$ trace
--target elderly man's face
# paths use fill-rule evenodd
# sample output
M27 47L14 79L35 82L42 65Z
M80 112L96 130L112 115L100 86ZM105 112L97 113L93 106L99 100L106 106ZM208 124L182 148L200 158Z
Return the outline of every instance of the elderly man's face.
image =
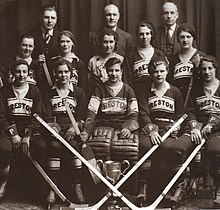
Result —
M120 15L117 7L113 5L110 5L106 7L104 11L105 16L106 20L106 27L113 29L113 28L117 27L118 21L120 17Z
M46 30L50 30L54 28L57 22L57 15L56 11L52 10L47 10L43 13L42 22L42 27Z
M167 2L163 5L162 10L162 17L165 25L167 26L171 26L176 23L176 22L178 18L178 12L177 7L174 3L170 2Z

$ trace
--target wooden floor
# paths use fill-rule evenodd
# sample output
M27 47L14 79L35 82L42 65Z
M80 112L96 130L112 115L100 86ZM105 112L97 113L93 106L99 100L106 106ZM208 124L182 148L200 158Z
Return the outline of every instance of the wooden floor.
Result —
M17 191L10 191L10 195L8 195L1 201L0 206L0 210L42 210L47 209L40 198L38 200L38 197L30 192L28 193L24 193ZM171 208L174 210L199 210L216 209L220 209L220 205L219 207L213 205L212 198L212 194L210 188L206 188L208 189L199 189L197 196L193 197L190 197L178 206ZM161 209L171 209L169 205L168 207L165 200L159 205L158 210ZM53 206L52 207L53 210L59 210L61 206L62 207L66 207L60 201ZM102 210L106 210L108 209L104 206L100 209ZM122 208L122 209L126 210L130 208Z

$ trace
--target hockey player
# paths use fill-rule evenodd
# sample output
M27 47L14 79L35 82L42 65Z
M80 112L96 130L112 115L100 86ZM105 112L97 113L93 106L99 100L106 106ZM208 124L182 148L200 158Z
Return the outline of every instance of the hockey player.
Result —
M19 36L18 46L18 50L14 60L5 62L2 66L1 69L1 78L3 83L2 86L7 84L13 82L14 78L11 72L10 68L14 61L15 60L22 59L26 61L29 65L30 69L28 77L28 82L31 84L38 85L38 87L41 87L42 83L42 71L39 64L38 65L38 61L32 58L32 54L35 46L34 37L29 35L30 34L25 34L20 37Z
M105 64L106 71L109 79L104 83L96 88L90 100L88 107L87 117L84 130L81 134L82 138L90 145L98 159L107 160L115 160L120 161L125 159L132 160L137 160L138 156L138 136L134 133L138 128L138 107L136 97L131 87L121 81L122 73L121 64L121 60L113 57L108 60ZM91 139L87 140L91 134L92 135ZM94 129L94 122L96 127ZM134 189L132 189L133 193Z
M153 156L149 162L149 167L145 169L142 173L145 173L146 186L153 182L152 177L155 177L159 173L163 174L163 179L159 181L161 185L166 185L168 180L171 179L174 174L182 165L185 157L193 146L193 145L189 136L180 136L178 129L162 143L161 142L161 137L166 131L176 120L182 116L183 112L183 98L179 89L171 85L165 80L168 73L169 63L165 57L159 57L150 61L149 68L149 72L153 80L153 82L145 86L139 90L139 94L137 95L140 112L140 123L142 126L142 132L140 136L140 155L143 156L152 146L161 144L157 152ZM170 199L173 202L178 202L182 199L184 190L184 176L179 179L174 187L174 192ZM157 184L157 188L160 187L165 187ZM155 173L153 175L149 173L151 172Z
M71 80L74 84L79 86L80 87L87 93L88 88L87 79L87 74L84 62L74 53L75 45L75 40L74 36L70 31L66 30L63 31L58 34L58 40L59 55L52 58L52 62L51 69L52 71L54 67L53 65L55 62L61 58L63 58L69 61L72 65L73 69L71 73Z
M180 50L174 55L170 57L170 70L167 77L168 82L173 85L179 88L181 91L183 95L185 105L185 109L186 107L192 84L193 80L191 79L198 79L197 70L200 58L205 55L205 54L194 47L196 42L196 32L194 28L194 27L187 23L183 23L178 27L177 32L177 38L180 45Z
M97 54L90 58L88 65L90 89L91 95L97 85L98 84L106 82L108 80L107 73L105 68L105 64L108 59L112 57L115 57L121 60L122 63L124 57L116 53L118 39L119 39L117 32L114 31L109 29L106 29L99 32L99 45Z
M70 81L72 72L74 70L70 62L63 58L61 58L54 63L54 70L56 82L49 94L49 98L47 100L44 104L44 113L46 121L58 132L79 152L79 141L77 138L75 130L72 125L65 106L65 101L67 101L68 105L73 113L76 120L80 123L84 118L86 107L86 100L84 91L79 87L75 85ZM81 186L82 168L82 164L80 160L75 156L67 149L61 146L58 140L51 136L48 136L48 139L45 138L46 144L44 150L48 150L48 172L55 184L58 184L58 179L61 171L60 170L61 168L66 177L65 181L69 178L71 181L72 198L79 203L85 203L85 198L83 194ZM55 195L54 191L50 190L47 197L47 201L50 205L55 203Z
M29 71L29 66L27 62L20 59L15 61L11 68L11 72L14 78L13 82L7 86L2 87L0 91L0 130L2 131L0 137L0 198L4 197L8 175L10 167L10 159L12 150L12 146L16 150L21 150L25 154L31 150L34 157L42 163L41 155L41 151L38 146L41 144L42 140L39 134L38 129L38 125L34 119L32 115L35 113L41 114L41 98L39 90L36 86L32 85L27 82Z
M210 164L214 180L215 188L215 194L214 203L220 205L220 141L220 130L219 132L220 124L220 117L219 119L220 111L220 81L216 77L218 69L218 61L212 56L208 55L203 57L200 61L199 66L199 72L201 75L201 81L194 86L190 99L187 111L189 115L190 123L193 127L191 126L190 134L193 142L197 144L201 142L202 135L207 141L205 145L206 149L206 153ZM203 127L199 126L202 122Z
M129 52L127 54L124 59L123 68L124 69L123 76L123 81L127 84L131 86L135 91L139 91L139 86L143 84L151 81L151 78L149 74L148 69L149 62L153 59L163 55L165 54L161 51L152 47L151 43L152 41L155 37L155 28L153 24L147 21L141 21L137 26L136 30L137 42L137 47Z

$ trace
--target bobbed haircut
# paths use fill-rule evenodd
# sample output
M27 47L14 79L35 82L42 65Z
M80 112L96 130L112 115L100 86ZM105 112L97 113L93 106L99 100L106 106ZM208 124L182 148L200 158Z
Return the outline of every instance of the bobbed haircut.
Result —
M10 70L13 75L15 71L17 66L22 65L26 65L28 68L28 74L30 69L29 66L29 64L27 63L28 62L22 59L19 59L17 60L11 65Z
M111 66L112 66L116 64L120 64L121 65L122 64L121 60L115 57L111 57L113 58L110 58L106 61L105 66L107 72L108 70Z
M213 66L216 70L216 74L217 73L219 66L219 64L217 60L214 56L210 55L206 55L202 57L199 63L199 67L198 67L201 72L201 68L202 64L204 61L211 62Z
M149 64L149 66L148 70L150 75L152 75L157 67L158 66L162 65L162 64L166 66L166 70L169 71L169 62L166 56L160 56L156 58L151 60Z
M72 40L73 43L75 43L75 38L72 32L71 32L67 30L64 30L60 32L58 36L58 43L59 43L62 36L63 35L67 36L68 37Z
M67 66L69 71L72 72L73 68L71 63L67 60L63 58L59 58L54 64L53 67L55 75L56 73L56 72L59 66L66 65Z
M187 32L191 34L195 42L196 40L196 31L195 29L191 24L187 23L182 23L182 25L181 23L177 29L177 37L179 42L179 37L180 33L184 31L185 32Z
M103 38L105 35L112 36L114 37L115 43L115 49L113 50L116 50L117 45L119 38L118 33L113 30L109 29L103 29L105 30L101 30L98 37L99 43L99 47L101 47L101 44L103 40Z
M152 38L150 39L154 39L156 35L156 30L154 25L150 22L146 20L143 20L139 22L136 27L136 34L140 33L139 32L139 29L142 27L148 27L151 31Z

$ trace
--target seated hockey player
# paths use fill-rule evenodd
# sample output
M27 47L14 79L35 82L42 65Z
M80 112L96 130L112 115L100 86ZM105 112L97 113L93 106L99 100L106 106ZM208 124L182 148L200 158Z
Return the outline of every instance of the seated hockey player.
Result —
M138 128L138 106L135 94L132 88L121 81L122 75L121 60L114 57L109 59L105 64L106 71L109 79L101 85L96 87L95 91L93 93L88 106L87 118L86 118L84 131L81 133L82 139L87 140L97 159L108 160L114 160L118 161L127 160L132 161L138 159L138 134L135 132Z
M4 197L6 190L6 185L8 177L10 167L10 163L12 152L12 147L14 152L19 151L25 154L30 151L37 160L41 163L43 162L42 154L39 146L42 141L41 137L38 131L39 126L33 118L33 114L36 113L41 114L41 98L39 89L35 86L27 82L28 78L29 70L29 64L24 60L19 59L15 61L11 67L11 72L14 78L13 82L5 86L0 89L0 130L2 131L0 135L0 198ZM27 168L24 170L28 170Z
M156 184L154 189L163 188L161 190L166 186L168 182L174 175L182 165L187 154L193 147L190 137L185 135L181 136L179 132L180 128L171 134L165 141L161 143L161 136L168 130L171 125L183 115L183 98L179 89L169 84L166 79L169 69L169 61L163 56L151 60L149 67L149 73L153 80L153 82L144 86L142 90L141 88L137 97L139 105L140 117L140 121L142 132L140 135L140 156L142 156L154 145L161 145L158 149L148 161L149 168L145 167L140 174L144 174L147 189L154 180ZM178 202L182 199L185 185L184 182L185 178L183 174L173 187L174 191L169 201ZM146 195L148 202L149 200L149 195ZM161 192L150 192L156 194ZM156 175L160 173L160 177Z
M73 69L72 64L67 60L63 58L59 58L54 64L54 70L56 82L52 89L50 90L49 94L49 98L44 102L43 111L45 119L53 129L61 134L69 143L73 147L78 151L80 150L80 142L77 136L76 137L76 132L67 113L65 105L65 101L67 102L77 122L81 122L84 118L85 113L86 109L86 98L83 89L75 85L71 81L71 76ZM80 160L75 156L64 146L61 145L59 141L52 136L48 135L45 139L46 144L43 150L47 150L48 154L48 172L55 184L58 184L58 178L64 178L60 176L61 172L65 175L65 181L71 181L71 188L68 192L73 194L70 195L74 202L81 203L85 203L85 198L83 194L81 183L82 171L82 164ZM50 190L46 199L49 205L54 204L55 202L55 195L54 191Z
M187 110L189 116L190 124L194 125L191 130L190 133L193 142L197 144L201 142L203 136L207 141L205 145L206 149L205 149L211 168L214 180L215 188L215 192L214 203L220 206L220 136L220 132L219 128L220 124L220 120L219 116L220 112L220 81L216 78L218 69L218 62L213 56L207 55L200 60L199 69L201 80L199 83L196 83L192 91L192 92ZM203 126L199 125L202 123Z

